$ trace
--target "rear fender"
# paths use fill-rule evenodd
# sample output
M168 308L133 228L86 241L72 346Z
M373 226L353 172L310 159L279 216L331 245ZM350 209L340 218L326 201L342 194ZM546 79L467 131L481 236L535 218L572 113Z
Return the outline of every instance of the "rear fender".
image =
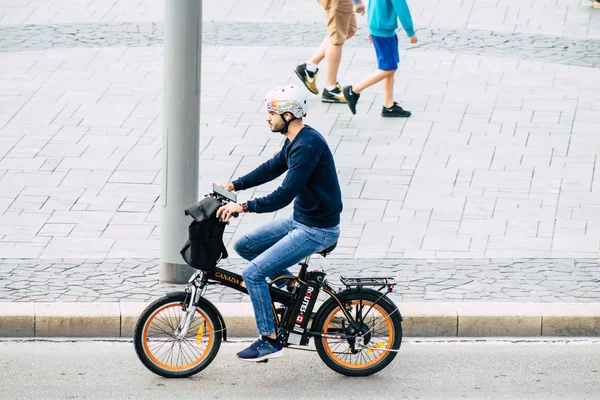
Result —
M343 302L348 297L360 293L369 293L382 298L377 302L381 303L384 302L391 306L395 310L397 307L393 301L388 297L382 293L372 289L366 288L349 288L336 293L336 299L332 296L322 304L314 318L311 326L311 330L316 330L315 323L320 319L321 315L328 307L330 303L334 303L339 305L339 302ZM401 321L403 320L402 316L399 310L397 312L399 317Z

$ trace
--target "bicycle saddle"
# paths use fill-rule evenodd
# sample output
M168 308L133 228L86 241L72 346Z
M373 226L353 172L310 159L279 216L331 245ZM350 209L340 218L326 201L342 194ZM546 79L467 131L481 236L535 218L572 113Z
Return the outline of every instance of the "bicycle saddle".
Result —
M317 253L319 254L324 257L325 257L329 254L335 249L337 245L337 240L334 244L327 248Z

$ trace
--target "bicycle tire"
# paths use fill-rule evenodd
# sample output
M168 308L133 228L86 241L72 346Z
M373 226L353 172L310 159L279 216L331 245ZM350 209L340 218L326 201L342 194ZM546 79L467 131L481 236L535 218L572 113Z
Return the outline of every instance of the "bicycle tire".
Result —
M183 378L191 376L203 370L212 362L219 350L222 338L222 328L220 320L206 299L200 299L195 316L190 324L190 328L184 340L175 339L173 332L185 314L181 308L186 298L186 292L176 292L164 296L150 304L141 314L136 324L134 332L134 345L137 356L146 367L155 374L168 378ZM189 352L175 357L163 348L170 338L172 351L178 343L181 351L183 346ZM206 340L206 346L195 346L189 339L195 336L195 345L199 345ZM161 345L160 335L165 336ZM165 316L160 315L164 311L168 311ZM152 323L156 321L156 326L152 329Z
M319 336L315 336L315 347L322 361L331 369L346 376L368 376L380 371L390 364L396 356L402 341L402 319L400 313L394 303L387 297L376 291L368 289L350 289L339 293L338 298L345 308L350 308L354 318L361 307L361 302L365 306L361 312L368 313L366 322L352 326L342 310L339 302L333 298L328 299L320 308L315 319L312 331L323 333L341 333L350 334L352 328L364 334L363 344L370 347L356 350L348 339L332 339ZM338 351L345 341L348 345L348 351L344 352ZM339 322L345 320L347 326ZM377 335L382 328L381 337ZM335 328L334 324L340 325Z

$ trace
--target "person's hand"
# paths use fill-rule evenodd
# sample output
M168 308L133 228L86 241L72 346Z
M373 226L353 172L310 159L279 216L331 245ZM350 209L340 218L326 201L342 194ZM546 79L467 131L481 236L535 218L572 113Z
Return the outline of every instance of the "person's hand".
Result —
M372 37L369 33L367 38L369 43L372 44L373 42Z
M226 222L230 220L234 213L238 213L239 214L243 213L243 209L241 205L236 203L231 202L221 207L217 210L216 217L221 219L221 221Z
M232 182L227 182L229 183L216 183L216 185L228 191L232 191L234 190L234 186Z
M353 9L354 13L357 13L361 15L364 15L365 11L365 7L363 3L361 3L353 5Z
M410 44L415 44L419 41L418 40L416 35L414 35L410 37L409 36Z

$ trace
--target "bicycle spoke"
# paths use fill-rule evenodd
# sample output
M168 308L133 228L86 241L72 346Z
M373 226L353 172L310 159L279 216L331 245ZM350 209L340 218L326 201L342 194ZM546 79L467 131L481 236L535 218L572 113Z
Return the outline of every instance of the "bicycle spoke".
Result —
M163 316L159 314L155 318L157 321L162 323L167 326L174 331L176 327L172 325L171 321L169 317L171 317L169 315ZM171 310L167 309L166 314L168 314L171 312L169 311Z
M167 343L170 343L166 341L161 341L163 342L156 342L148 343L148 345L156 343L159 346L156 349L156 351L152 351L152 353L154 353L158 354Z
M172 359L173 355L173 349L175 345L176 342L172 342L170 347L169 347L165 353L166 359L170 363L168 364L173 365Z
M181 342L179 342L178 345L179 349L176 360L176 364L174 364L178 366L183 364L180 363L180 360L182 356L181 346Z
M184 365L191 363L199 358L199 356L194 357L193 350L193 349L187 341L183 340L179 344L180 351L183 364Z
M161 329L160 329L157 327L152 327L148 329L149 333L152 329L152 332L156 332L156 335L147 335L150 336L154 336L162 334L172 337L173 335L173 331L168 331Z
M386 358L387 349L391 348L393 341L393 332L390 328L390 316L381 305L375 304L367 300L358 299L345 303L347 314L345 314L343 309L339 307L333 310L327 320L327 324L324 328L324 333L337 334L347 333L351 325L356 324L355 329L361 330L356 335L356 344L352 345L352 338L344 339L324 339L323 342L332 358L347 368L364 368L375 365ZM354 323L348 320L348 315L355 319Z
M205 349L201 351L198 350L193 344L186 340L182 341L182 344L186 345L182 347L182 352L189 356L190 357L192 361L197 359L200 358ZM187 348L188 351L184 350Z
M165 361L168 361L169 358L172 353L172 349L175 343L176 342L171 342L169 346L165 349L164 350L162 354L161 355L158 351L156 354L156 358L160 360L161 359L165 359Z
M212 325L208 324L203 313L198 309L193 317L185 336L177 340L174 333L178 327L183 325L187 314L181 311L181 305L172 304L159 309L149 320L144 338L147 350L159 363L164 364L168 368L178 368L186 366L192 366L200 362L207 352L207 342L214 333Z
M333 351L337 350L342 344L347 344L347 342L345 341L339 341L335 347L333 349L330 345L330 349Z

